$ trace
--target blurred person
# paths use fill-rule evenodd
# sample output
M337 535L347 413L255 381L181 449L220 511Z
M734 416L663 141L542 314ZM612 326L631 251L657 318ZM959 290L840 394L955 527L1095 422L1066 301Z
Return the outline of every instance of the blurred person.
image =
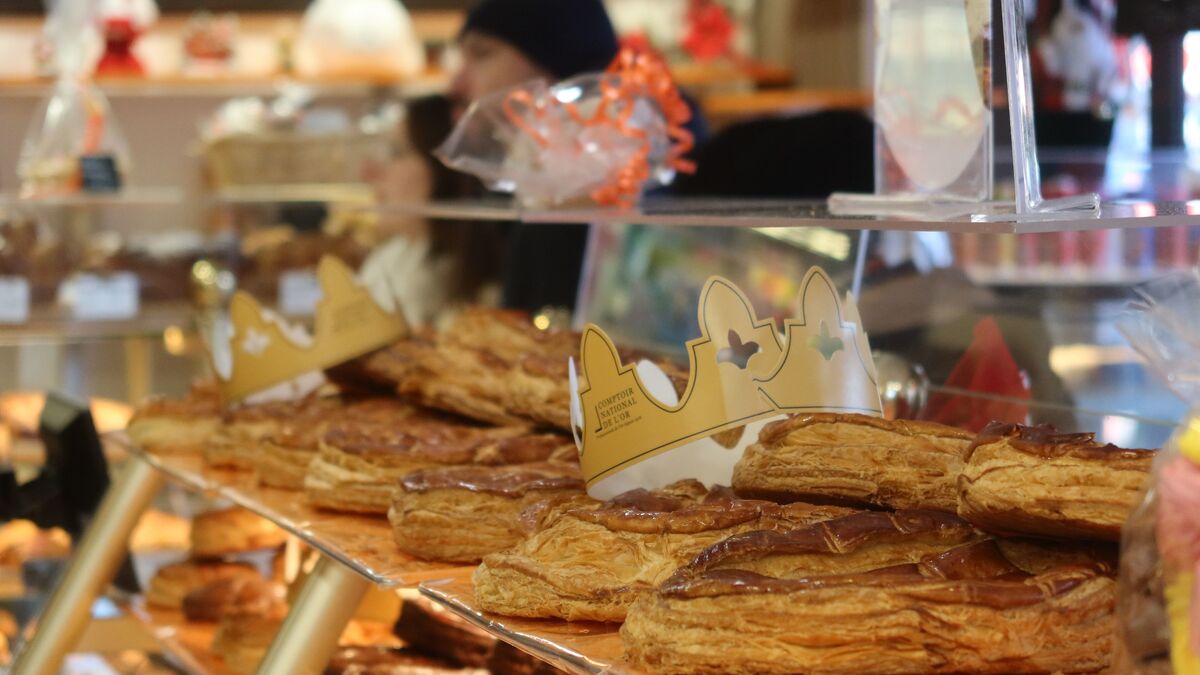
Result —
M619 52L618 38L602 0L481 0L470 12L458 37L463 60L449 87L456 115L462 115L471 103L483 96L507 89L540 77L551 83L585 73L605 70ZM518 224L511 230L502 304L535 313L547 307L574 308L588 236L588 225ZM707 133L704 121L693 103L693 117L688 127L699 143Z
M368 167L367 177L376 190L376 199L384 209L379 226L390 239L375 250L363 264L361 276L369 286L386 288L399 300L410 325L434 325L447 319L458 309L467 304L497 304L504 261L506 224L487 221L468 222L442 219L433 222L423 217L387 211L388 205L465 198L482 194L482 186L473 178L447 168L434 158L432 152L449 133L452 126L452 102L444 96L432 96L409 101L399 132L398 153L387 163Z

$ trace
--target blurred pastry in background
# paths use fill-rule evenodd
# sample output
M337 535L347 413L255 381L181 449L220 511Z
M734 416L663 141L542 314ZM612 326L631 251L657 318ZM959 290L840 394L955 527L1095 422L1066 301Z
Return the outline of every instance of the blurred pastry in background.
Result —
M17 519L0 526L0 566L19 566L26 561L35 559L62 558L68 556L71 551L71 538L65 531L59 528L42 529L30 520Z
M287 536L283 530L269 521L240 506L200 514L194 518L191 533L191 550L194 558L218 558L236 553L281 547L285 543Z
M190 560L168 565L160 569L151 579L145 595L146 601L149 605L169 609L181 609L184 599L191 593L219 579L230 578L237 578L253 580L262 579L261 572L251 564L239 562L215 562Z
M190 545L191 521L186 518L154 509L149 509L141 516L130 538L130 549L135 552L173 550L187 550Z

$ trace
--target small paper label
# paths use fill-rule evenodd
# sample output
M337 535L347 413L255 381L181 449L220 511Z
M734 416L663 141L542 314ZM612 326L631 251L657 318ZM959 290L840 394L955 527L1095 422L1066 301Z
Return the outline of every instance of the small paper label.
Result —
M79 158L81 181L81 189L85 192L118 192L121 187L121 178L114 157L110 155L86 155Z
M64 294L72 309L72 314L76 319L93 321L129 319L135 317L139 310L139 280L132 272L123 272L105 276L82 274L69 282L69 288Z
M7 324L21 324L27 321L29 317L31 301L31 292L28 280L24 277L8 276L0 276L0 323Z
M289 316L311 316L315 314L317 304L323 296L320 283L314 271L310 270L289 270L282 273L279 278L279 308L282 313Z

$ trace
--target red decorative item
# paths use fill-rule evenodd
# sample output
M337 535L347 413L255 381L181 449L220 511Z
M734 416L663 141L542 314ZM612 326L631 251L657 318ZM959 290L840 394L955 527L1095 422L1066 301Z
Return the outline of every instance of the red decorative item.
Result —
M731 54L735 25L724 6L715 0L690 0L687 16L688 26L687 31L681 43L684 50L698 61L707 61Z
M931 395L922 418L972 431L979 431L991 421L1026 423L1028 414L1027 402L1032 398L1026 378L1013 358L994 318L988 317L981 320L974 328L972 342L947 379L946 387L1002 397L1007 400L992 400L938 392Z
M130 17L116 17L103 20L102 27L105 44L105 50L96 67L96 75L140 76L144 74L144 68L132 51L133 45L141 33Z

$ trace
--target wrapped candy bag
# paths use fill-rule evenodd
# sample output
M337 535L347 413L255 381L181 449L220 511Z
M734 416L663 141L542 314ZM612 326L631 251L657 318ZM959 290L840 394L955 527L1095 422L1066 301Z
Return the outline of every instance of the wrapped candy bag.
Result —
M1129 519L1123 533L1119 583L1117 660L1114 672L1142 674L1173 673L1177 675L1200 675L1200 466L1200 310L1200 276L1195 272L1168 277L1138 290L1143 301L1117 323L1120 330L1181 397L1195 406L1169 443L1155 459L1153 477L1142 502Z
M59 2L51 4L47 28L54 45L54 56L57 67L57 80L49 97L40 105L23 142L18 164L22 196L71 193L81 190L109 191L119 189L122 179L129 171L129 154L125 139L112 115L107 99L91 81L89 72L91 67L88 41L82 38L92 26L94 7L90 2Z
M539 80L475 101L444 144L434 152L447 166L479 177L494 190L514 193L523 206L552 206L588 198L601 205L631 205L647 187L669 184L677 171L691 171L693 166L682 157L692 147L692 135L683 128L692 112L672 82L665 65L655 57L624 49L606 72L582 75L551 85Z

